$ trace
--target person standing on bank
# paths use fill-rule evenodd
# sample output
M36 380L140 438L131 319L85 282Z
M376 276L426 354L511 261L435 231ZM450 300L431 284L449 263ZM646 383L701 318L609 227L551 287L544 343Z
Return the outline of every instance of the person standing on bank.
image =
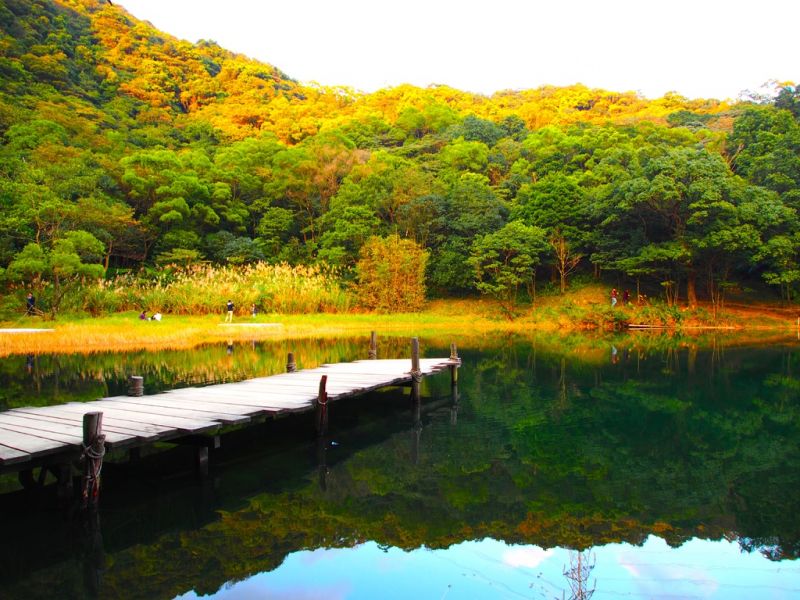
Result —
M617 291L614 287L611 291L611 307L615 307L617 303Z
M32 293L28 292L26 299L26 315L31 316L35 314L35 298Z
M230 298L227 302L226 306L227 314L225 321L226 322L232 322L234 309L234 305Z

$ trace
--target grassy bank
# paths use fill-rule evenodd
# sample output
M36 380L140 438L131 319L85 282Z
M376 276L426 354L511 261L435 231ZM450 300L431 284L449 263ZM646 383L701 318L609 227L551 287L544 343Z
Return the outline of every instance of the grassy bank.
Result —
M587 287L563 296L540 297L535 307L522 307L514 319L507 319L493 302L485 300L439 300L429 303L423 312L386 315L355 313L262 314L255 318L242 314L236 317L233 324L224 324L222 314L194 316L166 313L162 322L140 321L136 311L121 312L108 317L64 316L55 321L46 321L37 317L20 317L0 323L1 328L52 328L53 331L38 333L0 333L0 355L54 352L118 351L139 349L188 348L201 344L232 340L295 339L299 338L368 335L373 329L383 335L480 337L492 334L544 332L560 333L622 331L632 324L686 333L718 329L748 333L760 339L773 333L784 337L796 331L796 309L762 305L731 305L716 315L705 305L693 310L655 304L610 307L604 298L605 289Z

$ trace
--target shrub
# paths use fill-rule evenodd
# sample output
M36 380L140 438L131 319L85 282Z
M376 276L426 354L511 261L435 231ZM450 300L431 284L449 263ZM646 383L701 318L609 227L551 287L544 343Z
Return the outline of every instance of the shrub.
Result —
M404 312L421 310L425 299L425 273L428 257L428 253L412 240L404 239L395 234L385 238L373 236L362 247L356 269L358 282L357 288L359 303L366 308L380 312Z

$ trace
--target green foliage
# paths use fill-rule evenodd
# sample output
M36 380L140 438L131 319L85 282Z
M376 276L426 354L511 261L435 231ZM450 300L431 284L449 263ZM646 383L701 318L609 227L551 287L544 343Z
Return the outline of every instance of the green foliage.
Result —
M589 271L636 276L649 283L674 282L664 290L670 303L694 289L717 307L730 284L759 276L787 299L797 294L800 187L800 132L796 86L782 85L772 105L734 105L708 100L690 100L671 94L656 100L576 86L505 92L488 98L437 85L423 89L405 85L367 95L345 89L300 85L276 68L226 51L210 41L187 44L138 21L115 4L66 0L13 1L0 8L0 269L7 269L31 242L49 252L72 231L86 231L104 244L102 253L85 260L124 270L174 263L250 264L259 261L333 265L348 278L368 237L395 234L415 241L430 254L426 285L442 295L475 291L470 249L484 236L494 234L513 219L548 231L553 251L546 263L558 273L562 291L572 276Z
M475 270L476 287L481 293L491 295L499 301L502 308L510 319L513 315L520 286L532 290L535 283L535 271L548 247L545 231L541 228L524 225L521 221L512 221L496 232L479 237L473 242L469 262Z

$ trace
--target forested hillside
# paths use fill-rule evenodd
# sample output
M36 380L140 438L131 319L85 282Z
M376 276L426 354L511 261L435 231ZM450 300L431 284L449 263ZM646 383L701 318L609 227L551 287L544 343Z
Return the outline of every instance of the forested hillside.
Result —
M656 100L579 86L503 92L487 97L438 86L423 89L404 85L371 94L299 84L276 67L225 51L212 41L184 42L133 18L122 7L99 0L1 0L0 11L0 262L6 284L99 276L163 264L280 262L333 265L348 279L370 236L400 235L428 253L426 283L434 293L481 291L510 302L538 276L553 276L563 290L576 271L660 284L668 301L698 295L717 302L730 284L760 282L786 298L796 293L800 278L800 123L800 93L791 83L778 86L776 98L733 104L668 95Z

